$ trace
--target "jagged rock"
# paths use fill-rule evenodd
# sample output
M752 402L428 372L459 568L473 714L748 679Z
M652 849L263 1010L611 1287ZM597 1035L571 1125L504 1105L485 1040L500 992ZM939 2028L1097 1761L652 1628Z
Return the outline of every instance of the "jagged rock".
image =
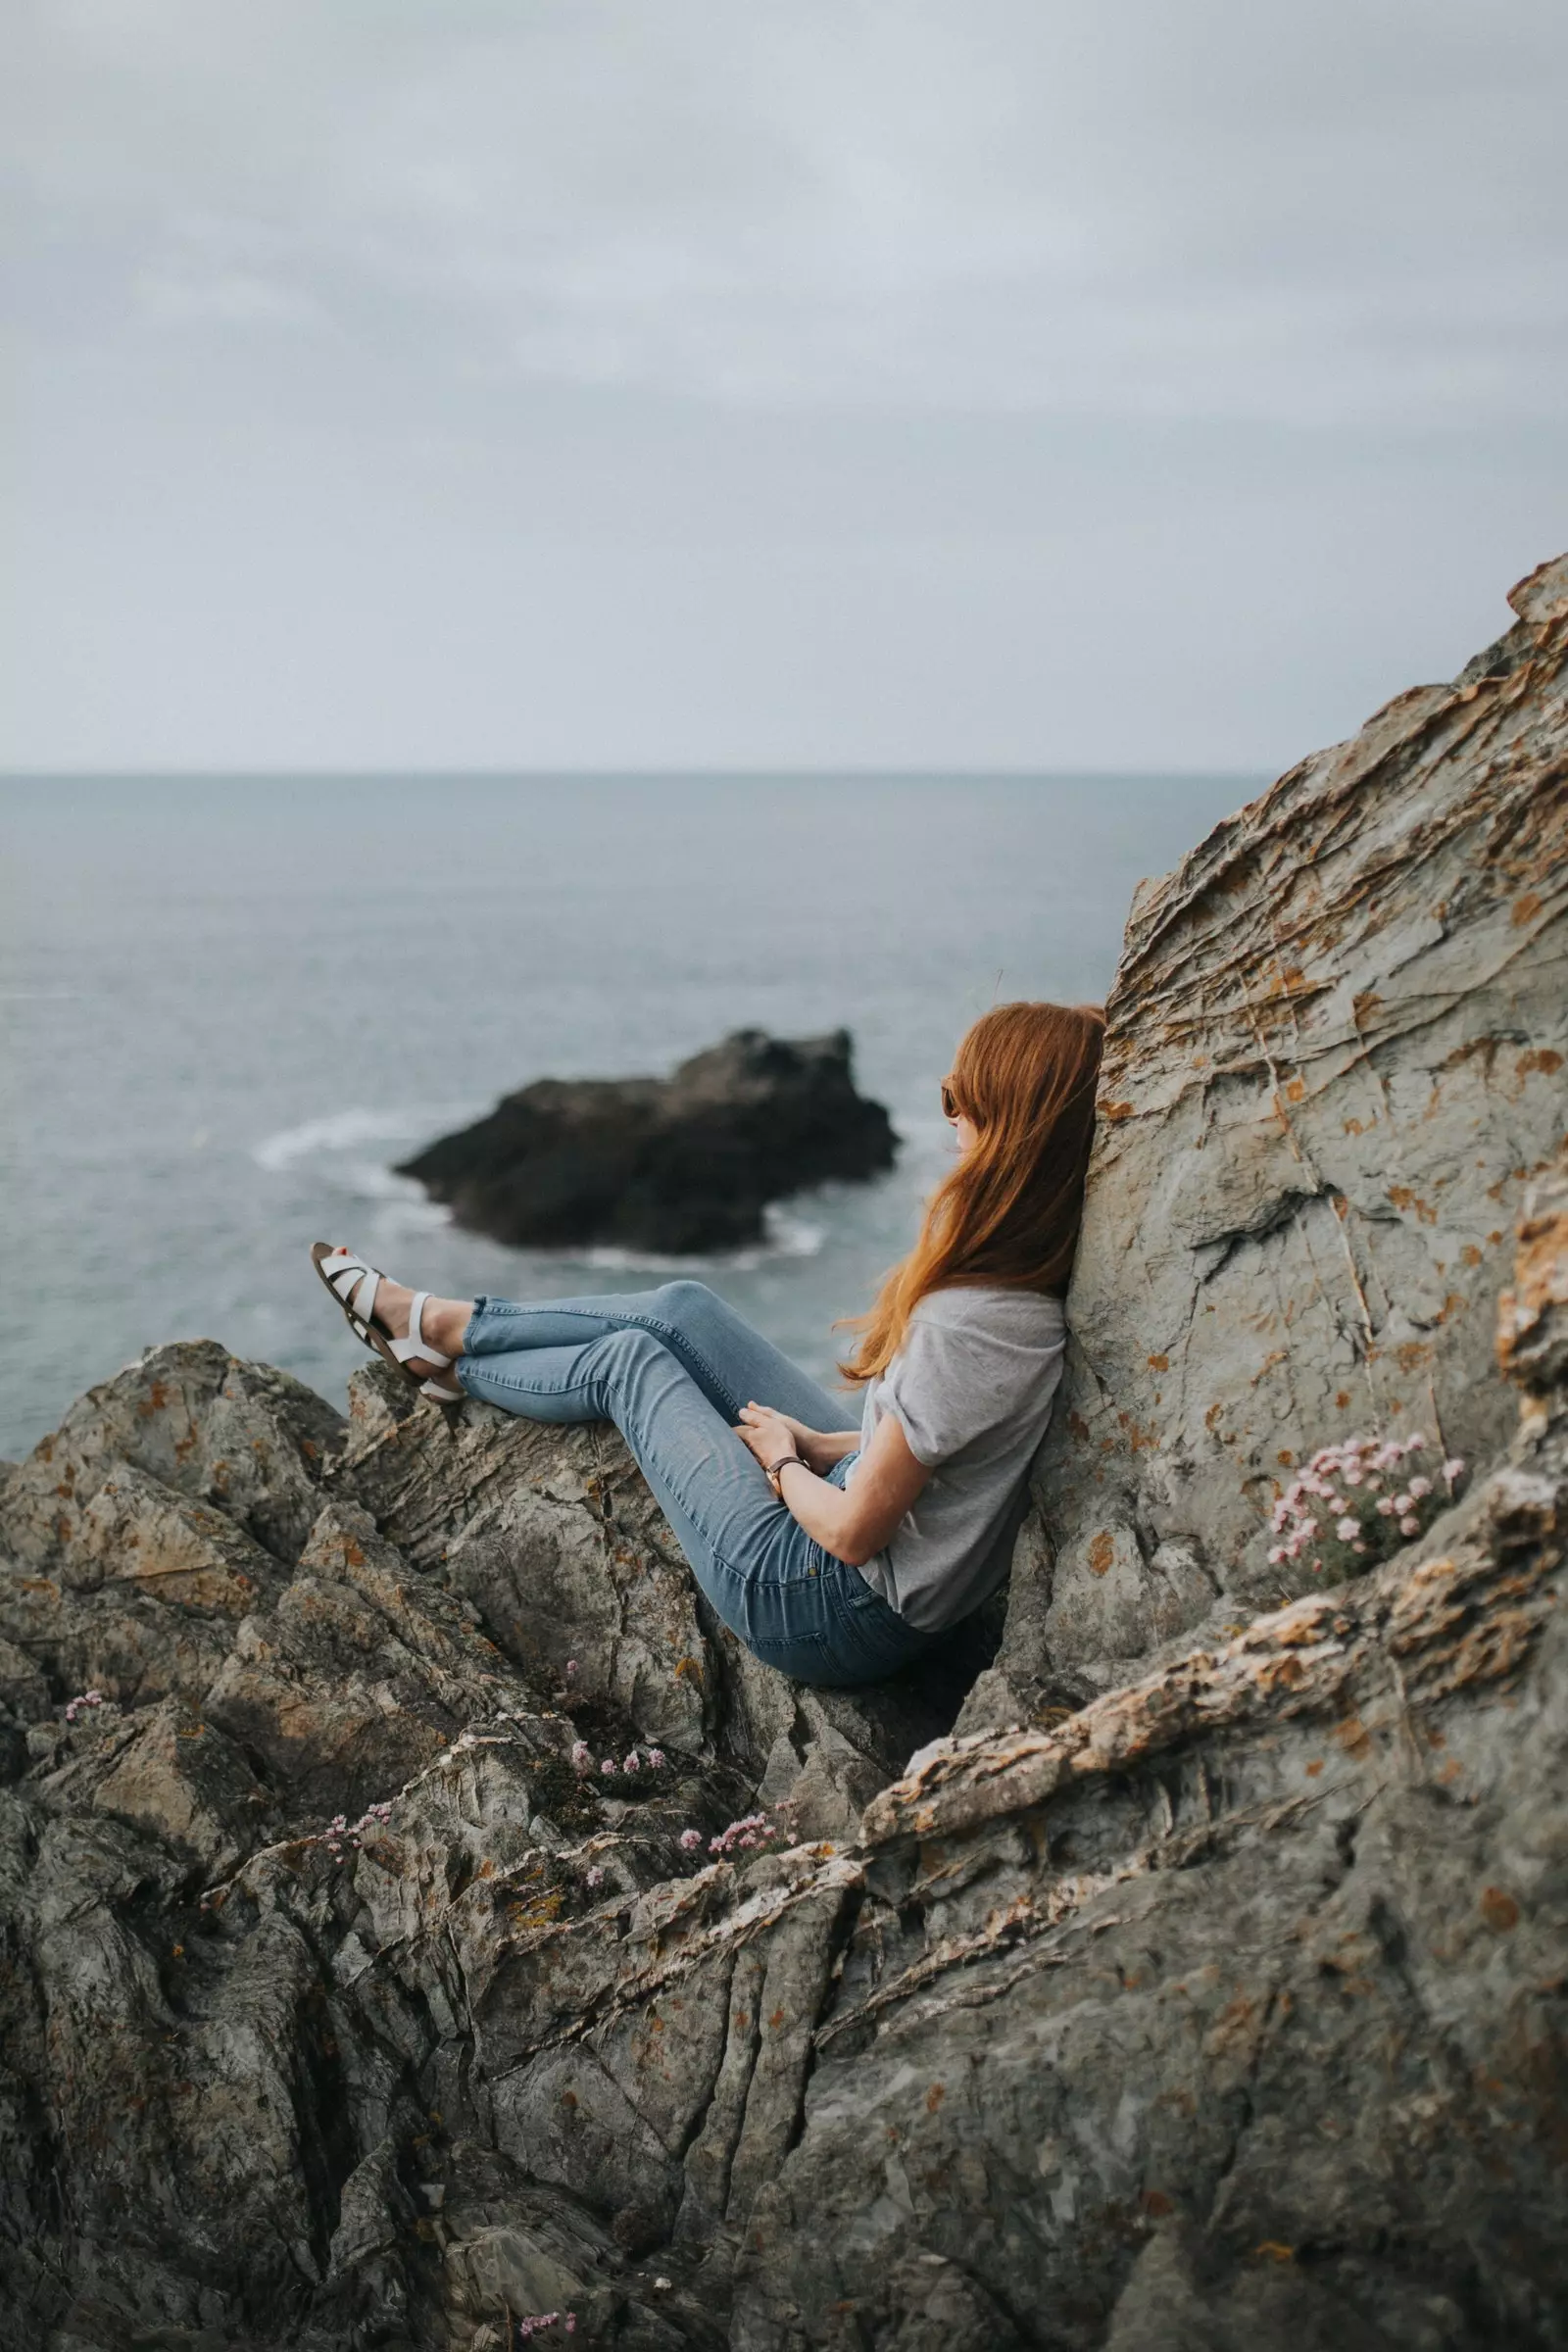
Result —
M533 1423L469 1400L454 1434L416 1400L409 1384L377 1363L352 1381L349 1444L335 1482L368 1501L387 1534L419 1568L440 1571L449 1588L468 1600L517 1669L554 1685L571 1664L576 1696L615 1707L646 1738L697 1753L705 1747L711 1711L712 1666L696 1609L692 1575L618 1432L609 1425L562 1427Z
M1260 2343L1367 2352L1545 2352L1568 2335L1561 2132L1568 1834L1568 1157L1527 1186L1494 1359L1453 1312L1429 1343L1446 1436L1462 1411L1477 1469L1455 1506L1382 1568L1196 1641L1181 1629L1217 1558L1199 1520L1159 1520L1140 1488L1106 1560L1151 1583L1139 1673L1097 1693L1126 1620L1071 1621L1058 1522L1175 1446L1159 1433L1044 1490L1016 1556L1005 1647L947 1730L986 1645L873 1692L802 1693L758 1668L698 1608L668 1534L612 1432L539 1430L468 1403L454 1432L376 1366L356 1382L347 1425L294 1384L206 1343L161 1350L89 1396L0 1494L0 2336L28 2352L493 2352L554 2309L589 2347L1102 2352L1250 2352ZM1471 672L1510 693L1536 664L1515 740L1537 742L1553 687L1537 633L1568 620L1568 570L1518 593L1523 626ZM1216 1446L1202 1484L1236 1568L1219 1605L1242 1618L1262 1589ZM1226 1287L1197 1285L1192 1362L1222 1380L1243 1317ZM1549 777L1520 806L1485 704L1471 714L1516 842L1559 808ZM708 1853L728 1819L786 1795L807 1837ZM1386 905L1449 823L1438 795L1388 848ZM1480 1098L1447 1194L1530 1104L1529 1070L1503 1110ZM1305 1394L1344 1337L1304 1308L1290 1328ZM1506 942L1533 1008L1535 915ZM1149 1195L1151 1264L1164 1281L1177 1249ZM1115 1158L1097 1173L1099 1232L1110 1230ZM1490 1314L1500 1268L1464 1268Z
M794 1192L830 1179L866 1178L892 1166L897 1143L884 1107L858 1095L853 1085L849 1032L790 1042L746 1029L680 1064L671 1078L581 1081L541 1080L503 1100L486 1118L426 1148L398 1171L416 1178L465 1225L517 1247L610 1245L663 1253L688 1253L748 1244L762 1238L764 1206Z
M281 1562L295 1559L318 1513L320 1468L341 1440L341 1416L290 1374L235 1358L216 1343L200 1341L163 1347L76 1402L59 1431L43 1441L23 1465L0 1465L0 1505L9 1550L24 1565L50 1570L72 1558L80 1539L78 1521L107 1475L134 1466L182 1496L213 1505Z
M1568 1004L1564 918L1568 890L1568 556L1513 590L1517 624L1452 683L1398 696L1352 740L1303 761L1135 900L1108 1014L1097 1139L1068 1315L1075 1342L1035 1484L1044 1528L1016 1556L1008 1625L995 1675L964 1722L1016 1721L1067 1681L1106 1689L1166 1643L1306 1590L1311 1569L1269 1567L1267 1516L1281 1486L1316 1447L1374 1426L1440 1431L1448 1450L1472 1461L1494 1459L1507 1441L1507 1415L1488 1359L1510 1232L1524 1187L1550 1159L1565 1132Z

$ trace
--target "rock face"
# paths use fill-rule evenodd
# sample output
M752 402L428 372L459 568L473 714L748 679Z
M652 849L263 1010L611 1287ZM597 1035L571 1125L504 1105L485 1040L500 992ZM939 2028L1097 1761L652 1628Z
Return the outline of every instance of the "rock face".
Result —
M1039 1519L1015 1566L1004 1648L965 1723L1015 1721L1037 1701L1109 1687L1163 1644L1305 1590L1311 1571L1269 1566L1267 1517L1280 1486L1315 1447L1370 1428L1429 1430L1472 1461L1504 1443L1507 1405L1495 1383L1480 1376L1520 1198L1568 1128L1568 558L1557 559L1512 592L1517 624L1448 686L1420 687L1389 704L1356 738L1302 762L1135 900L1108 1012L1100 1117L1068 1316L1076 1341L1037 1481Z
M669 1080L540 1081L505 1099L484 1120L429 1146L398 1171L415 1177L465 1225L515 1246L612 1244L666 1255L745 1245L762 1237L764 1205L828 1178L866 1178L892 1166L897 1143L885 1109L855 1092L849 1033L787 1042L746 1029L681 1064Z
M645 2348L1296 2352L1545 2352L1568 2338L1563 1955L1568 1946L1568 1154L1500 1188L1519 1212L1511 1280L1498 1244L1457 1254L1453 1307L1422 1339L1447 1439L1464 1430L1473 1471L1459 1503L1375 1573L1256 1615L1259 1432L1217 1418L1182 1523L1151 1520L1185 1403L1135 1444L1111 1390L1091 1436L1062 1448L1016 1560L1004 1651L865 1692L803 1692L758 1667L705 1615L659 1513L613 1431L535 1428L470 1402L454 1433L377 1363L355 1379L346 1422L297 1383L202 1342L161 1348L88 1396L0 1490L0 2342L36 2352L494 2352L554 2312L543 2340ZM1448 1198L1538 1136L1539 1032L1449 1060L1475 992L1490 1036L1536 1013L1560 768L1530 766L1560 722L1568 567L1520 591L1524 630L1472 673L1476 753L1388 831L1376 904L1400 906L1483 786L1542 906L1494 928L1491 864L1477 854L1442 883L1454 987L1367 1054L1400 1120L1396 1185L1430 1152L1439 1222L1328 1211L1353 1252L1447 1234ZM1079 1298L1078 1413L1092 1369L1132 1361L1131 1317L1091 1330L1123 1187L1141 1203L1147 1297L1175 1286L1182 1192L1172 1128L1161 1190L1136 1105L1182 1102L1191 1046L1166 981L1135 1020L1152 906L1190 906L1210 846L1137 908L1116 1008L1103 1138ZM1387 1298L1364 1278L1392 1256L1354 1258L1373 1333L1253 1275L1265 1400L1292 1399L1291 1453L1372 1416L1335 1403L1342 1371L1404 1380ZM1238 1191L1237 1248L1144 1345L1241 1403L1242 1295L1224 1286L1241 1250L1292 1250L1317 1193L1262 1233ZM1330 1048L1280 1072L1283 1105L1200 1130L1220 1170L1270 1169L1268 1130L1364 1067ZM1149 1624L1087 1563L1089 1605L1073 1603L1070 1545L1102 1496L1126 1507ZM1180 1533L1222 1592L1157 1614ZM1331 796L1321 858L1375 811ZM1285 886L1267 859L1231 909L1234 953L1256 891ZM782 1803L787 1839L725 1826ZM1343 1173L1321 1106L1302 1149ZM1260 838L1280 786L1229 830ZM1257 1107L1249 1064L1214 1099ZM1413 1094L1418 1049L1442 1076Z

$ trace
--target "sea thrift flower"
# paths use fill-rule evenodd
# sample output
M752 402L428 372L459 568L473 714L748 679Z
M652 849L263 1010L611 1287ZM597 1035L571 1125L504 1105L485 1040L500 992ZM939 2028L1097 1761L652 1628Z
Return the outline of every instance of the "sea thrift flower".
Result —
M569 1678L574 1677L578 1671L578 1661L574 1659L568 1659L565 1663L564 1673Z
M1424 1448L1429 1441L1417 1431L1404 1438L1354 1438L1318 1449L1307 1466L1274 1503L1268 1524L1273 1541L1266 1555L1271 1566L1281 1567L1301 1557L1328 1533L1358 1559L1387 1557L1396 1535L1406 1540L1423 1532L1421 1505L1435 1492L1431 1478L1407 1474L1408 1457ZM1315 1574L1337 1564L1314 1553L1311 1564ZM1444 1469L1463 1470L1457 1460ZM1308 1514L1314 1504L1323 1519Z
M657 1746L648 1750L647 1761L651 1769L663 1769L667 1761L664 1752Z
M635 1775L640 1769L637 1751L634 1749L627 1754L621 1766L622 1772L628 1775Z
M722 1832L710 1838L708 1850L716 1855L728 1853L736 1847L753 1847L759 1843L761 1836L768 1835L770 1826L765 1813L756 1813L734 1821Z
M1446 1482L1450 1486L1465 1473L1465 1462L1459 1458L1448 1458L1442 1466L1442 1474Z
M680 1835L678 1842L683 1851L692 1852L701 1845L701 1834L696 1828L687 1827Z
M604 1884L605 1873L602 1867L594 1866L585 1873L585 1884L590 1889L596 1888Z
M593 1761L591 1751L586 1742L579 1739L573 1744L570 1751L570 1760L574 1768L580 1773L590 1769Z
M601 1773L606 1776L612 1776L616 1773L617 1767L614 1759L606 1757L601 1764Z

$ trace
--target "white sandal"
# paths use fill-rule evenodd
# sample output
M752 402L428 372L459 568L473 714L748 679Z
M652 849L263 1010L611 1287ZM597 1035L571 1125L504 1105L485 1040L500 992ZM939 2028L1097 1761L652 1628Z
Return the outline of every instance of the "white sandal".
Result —
M422 1290L413 1295L409 1332L404 1339L391 1339L370 1321L382 1274L342 1246L316 1243L310 1253L318 1274L338 1302L355 1336L416 1385L421 1395L440 1406L450 1420L465 1400L465 1392L458 1386L445 1386L411 1369L412 1359L417 1358L444 1370L454 1361L422 1337L421 1314L430 1295Z

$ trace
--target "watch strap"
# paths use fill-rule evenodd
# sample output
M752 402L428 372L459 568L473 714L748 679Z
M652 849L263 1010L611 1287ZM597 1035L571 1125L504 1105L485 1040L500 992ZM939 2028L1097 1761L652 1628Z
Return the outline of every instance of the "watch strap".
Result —
M764 1466L766 1475L776 1496L782 1500L781 1484L781 1475L783 1468L801 1462L802 1458L797 1451L792 1451L770 1464Z

